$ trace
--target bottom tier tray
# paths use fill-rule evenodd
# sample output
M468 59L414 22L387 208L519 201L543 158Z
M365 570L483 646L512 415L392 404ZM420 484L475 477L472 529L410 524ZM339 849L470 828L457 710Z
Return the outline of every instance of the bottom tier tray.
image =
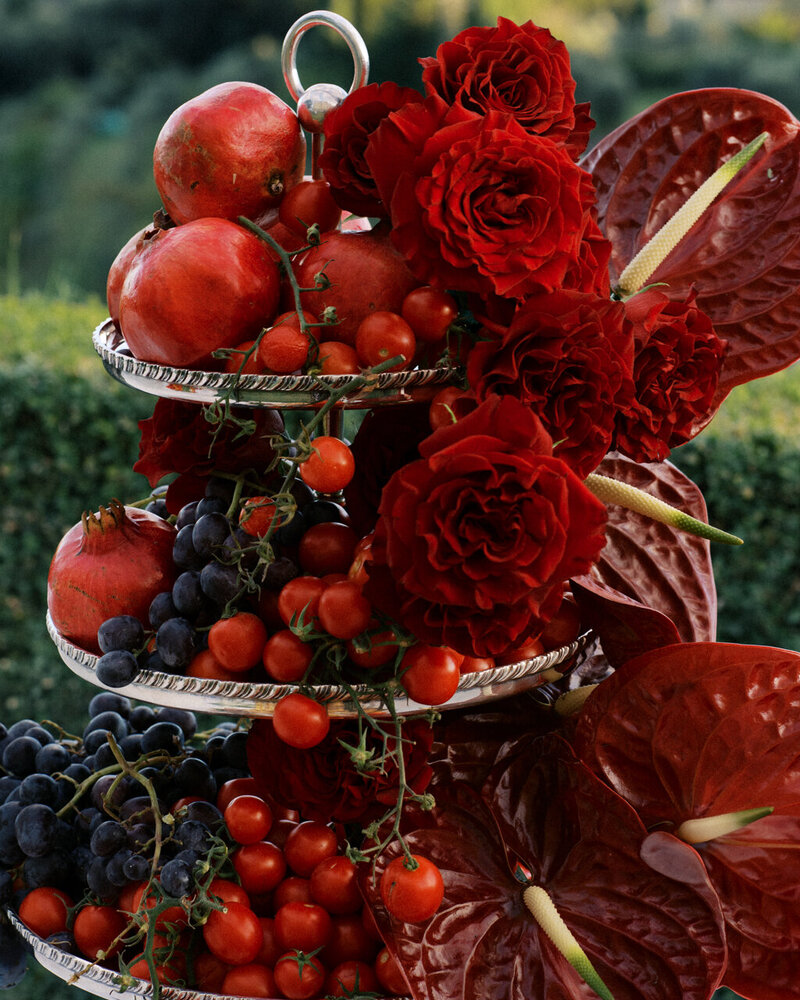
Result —
M277 684L208 680L143 670L133 683L112 690L140 701L205 713L259 718L271 717L278 701L296 687ZM484 703L532 689L557 680L574 668L580 656L593 641L593 633L587 632L571 643L538 656L512 664L462 676L457 692L442 708L449 709ZM105 687L98 682L95 670L97 656L73 645L59 633L48 614L47 627L63 661L76 675L98 687ZM347 688L333 685L320 685L315 688L318 699L325 701L330 717L352 717L358 713ZM357 684L353 689L363 712L379 717L386 717L391 713L370 688ZM402 715L425 713L430 708L398 694L394 700L395 710Z

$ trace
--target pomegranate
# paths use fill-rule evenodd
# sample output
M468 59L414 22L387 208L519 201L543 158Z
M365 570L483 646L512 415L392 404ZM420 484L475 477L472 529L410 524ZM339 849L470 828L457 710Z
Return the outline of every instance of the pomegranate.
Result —
M130 267L144 245L144 236L151 227L146 226L132 236L119 251L109 270L106 287L106 293L109 315L115 325L119 328L119 300L123 283Z
M49 570L47 588L47 605L52 620L59 633L82 649L98 654L97 630L106 619L122 614L132 615L147 624L149 604L158 592L171 589L176 574L172 557L176 528L155 514L113 501L94 514L85 512L80 521L65 534L55 551Z
M270 90L255 84L242 82L230 82L217 85L183 104L173 112L162 127L154 148L154 180L165 209L177 224L204 217L220 217L232 220L244 216L258 222L278 206L284 193L302 179L306 160L306 141L296 113Z
M405 296L421 283L410 273L403 257L394 247L383 228L366 231L333 232L325 235L321 244L307 252L295 273L301 288L313 289L316 274L322 270L331 283L328 289L306 291L301 294L302 306L322 318L325 308L335 307L338 323L330 328L328 339L335 339L353 346L358 325L370 313L380 310L399 313Z
M280 293L279 271L264 242L238 224L219 218L206 218L154 233L128 270L119 298L119 324L131 351L137 359L179 367L202 366L221 367L209 357L215 348L230 347L256 336L263 326L269 325L277 310Z

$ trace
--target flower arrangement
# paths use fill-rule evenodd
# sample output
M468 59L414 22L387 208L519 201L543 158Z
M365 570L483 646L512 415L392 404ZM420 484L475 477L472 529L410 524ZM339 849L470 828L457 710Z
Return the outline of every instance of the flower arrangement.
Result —
M199 504L225 522L206 596L184 654L154 636L156 666L215 680L254 680L256 666L293 690L248 730L248 763L262 795L316 821L332 822L358 868L367 905L415 1000L582 998L708 1000L721 984L755 1000L798 998L800 874L797 864L800 653L715 642L715 589L708 543L740 540L708 525L703 497L667 457L704 428L734 386L783 368L800 356L796 262L800 125L787 110L763 95L727 88L675 95L640 113L590 149L590 105L576 102L567 49L544 28L500 18L495 26L468 28L421 61L420 90L387 82L358 86L325 115L312 184L315 205L294 229L290 212L237 219L280 275L285 317L255 335L184 350L194 365L233 375L231 393L212 407L161 398L143 427L137 467L154 487L173 474L154 506L174 521ZM307 422L236 404L238 380L284 372L316 376L328 397ZM526 662L589 631L596 644L506 697L455 708L453 694L486 671ZM155 244L115 287L112 316L136 356L146 261L155 261ZM426 395L368 405L380 375L414 369L447 371L449 384ZM366 402L350 447L325 430L339 403L354 392ZM318 690L330 682L354 694L352 718L330 718ZM154 663L141 651L131 673L105 682L120 686ZM380 698L378 713L358 707L359 686ZM236 660L252 639L256 654Z

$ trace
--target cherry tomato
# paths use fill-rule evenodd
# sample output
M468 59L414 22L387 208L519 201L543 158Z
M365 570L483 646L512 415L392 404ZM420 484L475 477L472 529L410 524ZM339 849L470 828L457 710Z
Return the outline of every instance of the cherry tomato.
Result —
M396 996L403 996L410 995L411 991L404 973L400 965L388 949L384 946L379 953L373 965L379 983L388 994Z
M336 341L324 341L318 344L318 359L320 366L320 374L327 375L356 374L360 371L358 356L354 348L349 345Z
M347 641L346 648L350 659L356 666L367 669L372 669L383 665L394 659L399 648L396 635L391 629L380 631L370 632L357 640Z
M286 872L286 861L282 851L273 843L266 841L239 846L231 855L232 864L241 881L241 886L248 894L259 895L270 892L279 884Z
M229 967L217 957L207 950L203 950L194 956L193 969L195 984L200 991L212 993L219 993Z
M269 998L274 996L276 991L274 975L271 969L263 964L254 962L244 965L240 965L228 970L224 977L219 992L225 995L260 998Z
M316 224L322 234L337 227L342 213L331 193L330 184L324 180L305 179L292 186L282 197L279 209L279 219L289 230L304 238L309 227Z
M535 637L514 648L505 650L501 655L496 657L496 665L503 666L534 658L541 655L544 651L544 646L538 637Z
M255 780L251 775L246 777L232 778L225 782L218 788L216 800L217 807L223 814L231 800L238 795L249 794L258 794L257 785Z
M51 935L66 930L68 915L68 909L74 906L74 902L69 895L59 889L48 886L32 889L24 898L18 908L19 918L32 932L42 938L46 938Z
M209 895L216 897L224 903L232 902L236 902L248 907L250 906L250 900L248 894L240 884L231 880L216 876L211 881L208 891Z
M208 647L216 659L225 669L235 672L245 672L260 662L264 645L267 639L267 630L262 620L256 615L250 612L238 612L231 616L217 620L210 628L208 634Z
M308 749L319 744L329 732L330 720L325 705L299 692L294 692L285 696L277 703L273 715L273 723L275 734L285 743L297 749Z
M351 997L365 994L380 993L380 984L373 968L370 964L355 960L348 960L340 964L330 971L326 979L325 992L327 997Z
M429 405L429 423L433 431L445 427L450 426L458 420L458 414L455 408L457 401L464 396L464 391L456 386L448 386L436 392Z
M481 672L492 669L496 666L495 660L491 657L477 657L465 656L460 665L460 672L462 675L468 673Z
M89 904L79 910L73 922L73 932L75 943L82 955L93 961L114 955L121 949L122 945L118 939L127 925L127 917L113 906Z
M401 308L401 314L412 329L417 338L428 343L436 343L444 338L450 325L454 322L458 315L458 305L451 294L429 286L421 286L408 293L404 299Z
M186 675L201 679L241 681L241 674L224 668L216 659L210 649L203 649L194 656L186 670Z
M270 372L277 374L290 374L302 368L306 363L311 344L308 335L287 323L273 326L263 334L256 352L258 364Z
M358 358L362 365L371 368L396 357L401 359L386 370L395 371L410 367L413 362L416 349L416 339L413 329L403 317L395 313L383 310L376 310L365 317L360 323L356 332L355 347Z
M348 485L354 474L355 464L351 451L347 444L335 437L323 435L313 439L311 443L312 451L309 457L299 465L299 471L303 480L310 488L322 493L336 493Z
M359 914L334 915L331 937L320 955L327 968L333 968L342 962L352 960L372 962L381 946L366 930Z
M409 697L420 704L427 705L438 705L446 703L456 692L460 678L459 664L462 658L446 648L419 644L409 648L405 653L401 662L401 683Z
M275 983L278 989L287 1000L307 1000L321 993L326 978L326 970L316 957L290 951L280 957L274 968Z
M262 930L262 944L256 959L260 963L264 964L271 968L273 968L283 951L278 944L275 934L274 917L259 916L259 920Z
M188 922L188 914L181 905L175 905L167 908L158 914L155 923L156 930L165 931L171 926L185 926ZM157 895L151 889L145 899L146 881L138 884L132 898L132 912L136 912L143 906L150 910L157 905L158 901Z
M356 867L345 855L336 855L318 862L310 876L310 893L314 901L325 908L330 914L345 914L361 912L363 904L363 898L359 887Z
M370 624L372 617L372 607L358 585L349 580L345 579L326 587L319 600L318 615L320 624L325 631L336 638L343 639L351 639L363 632Z
M275 911L275 933L277 941L285 951L293 949L308 952L315 951L326 944L332 931L331 915L321 906L315 903L306 903L299 901L290 901Z
M186 953L178 946L177 942L171 942L167 935L157 934L152 938L153 957L155 961L155 970L157 981L162 984L171 985L176 984L181 980L185 980L187 965ZM130 967L130 973L138 978L152 981L150 969L144 952L139 959L133 961Z
M202 931L206 947L222 961L230 965L245 965L254 961L262 945L263 935L259 919L248 907L236 902L227 902L224 909L211 911Z
M230 355L225 358L223 371L232 374L261 374L262 370L258 362L256 352L249 353L245 361L245 355L254 346L255 340L248 340L237 344Z
M308 820L296 825L287 838L284 851L287 863L294 873L302 877L310 877L317 865L324 860L337 854L338 843L335 831L329 826L320 822Z
M281 588L278 598L278 611L283 622L288 627L294 624L308 625L316 623L319 600L326 586L318 577L306 574L295 578L289 581Z
M284 878L273 893L273 906L276 913L280 907L290 902L312 903L317 901L313 899L311 894L310 879L291 875Z
M247 794L238 796L231 801L224 811L223 816L230 835L240 844L252 844L265 838L272 824L273 816L270 807L261 797Z
M402 855L390 861L381 877L380 890L382 900L388 911L400 921L415 923L427 920L438 910L443 898L444 886L441 874L437 866L428 859L419 855L412 855L410 861Z
M252 537L261 538L265 537L269 531L277 515L277 508L271 498L263 496L255 496L248 499L243 506L239 515L239 526Z
M267 674L278 683L294 683L302 680L313 658L313 647L301 639L288 628L274 633L266 642L262 656L262 661Z
M298 558L305 573L312 573L321 577L334 573L347 574L352 563L355 549L358 539L356 532L348 525L338 522L325 522L311 526L303 535L298 548Z

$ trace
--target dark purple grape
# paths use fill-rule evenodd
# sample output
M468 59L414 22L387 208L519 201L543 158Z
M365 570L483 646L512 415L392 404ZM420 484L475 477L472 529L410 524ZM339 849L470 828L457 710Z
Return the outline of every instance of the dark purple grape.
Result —
M116 761L116 757L110 743L105 743L98 747L94 755L94 770L103 770L108 767L114 765Z
M125 887L128 883L129 879L124 870L124 864L129 858L134 856L133 852L129 847L125 847L119 850L108 859L106 867L106 876L113 886L120 889Z
M191 820L195 820L211 829L212 831L218 829L224 822L221 811L213 804L207 801L192 801L187 804L185 808L184 819L182 825Z
M22 878L27 888L32 889L44 886L51 886L60 887L67 883L72 873L69 853L60 847L43 856L39 857L27 857L22 866Z
M307 528L322 523L336 522L346 523L348 519L348 514L342 505L328 499L317 499L302 507L302 515Z
M141 733L131 733L119 741L119 748L125 759L130 762L136 761L141 754Z
M73 759L73 755L66 747L59 743L53 742L42 747L37 753L35 759L35 766L38 772L46 774L53 774L57 772L62 772L69 766Z
M98 659L95 670L97 679L101 684L114 688L124 687L133 682L140 669L136 656L128 650L113 650L104 654Z
M171 591L163 591L155 596L151 602L148 612L148 619L151 626L156 629L168 619L179 616L173 600Z
M273 539L276 545L281 548L293 548L297 546L300 540L309 526L302 512L296 510L291 519L280 525L274 533Z
M179 530L175 538L172 555L175 566L183 570L201 568L205 560L195 551L192 540L193 524L189 524Z
M37 724L27 730L25 735L38 741L41 747L55 741L55 737L50 732L40 725Z
M107 860L102 857L95 857L88 866L85 877L88 888L102 900L110 900L115 898L118 893L117 887L113 885L107 874Z
M85 742L89 734L96 731L101 731L112 734L116 740L120 740L130 732L129 721L114 710L106 710L92 717L84 729L83 736Z
M180 726L172 722L156 722L142 734L142 753L148 753L158 750L164 750L174 754L180 752L184 745L184 734Z
M90 776L91 770L87 767L85 763L79 761L75 761L66 768L63 773L65 777L72 778L75 782L80 783Z
M232 526L224 512L214 512L204 514L197 519L192 530L192 543L195 550L200 556L206 559L213 558L222 548L225 543L231 536Z
M243 769L248 768L247 751L248 734L244 731L237 731L229 734L225 740L224 749L225 762L230 766Z
M162 867L158 878L162 888L168 895L180 898L187 895L193 884L192 869L184 860L174 859L166 862Z
M156 634L156 646L158 653L165 665L171 668L182 669L188 665L194 654L196 646L194 630L190 622L183 618L173 618L164 623L158 630Z
M89 846L92 852L99 857L108 857L127 845L128 835L124 825L114 820L105 820L98 825L92 833Z
M171 594L173 603L178 613L178 617L182 617L192 620L196 619L207 607L208 601L201 586L199 570L186 570L177 577L173 586Z
M211 513L220 513L224 515L230 506L230 501L223 497L217 496L206 496L199 501L196 510L196 520L199 520L201 517Z
M194 796L212 801L216 800L217 786L213 774L207 763L199 757L188 757L179 764L175 772L174 780L182 796Z
M100 747L107 744L108 738L108 731L103 729L96 729L88 734L84 741L84 750L89 754L93 756Z
M150 726L155 721L156 715L155 709L148 705L137 705L131 711L129 721L131 728L134 732L142 732Z
M23 807L16 801L6 801L0 808L0 863L9 868L13 867L24 859L24 854L19 845L16 834L15 825L16 820Z
M157 710L153 721L166 722L171 722L177 724L182 730L186 738L189 739L194 736L197 730L197 719L195 713L191 711L170 706L164 706Z
M169 511L165 500L161 498L153 499L146 505L145 510L156 515L166 520L169 516Z
M40 803L52 807L56 806L58 798L58 787L56 782L49 774L35 773L25 777L20 784L18 800L23 806L35 803Z
M210 600L219 606L223 606L234 600L242 592L242 586L237 568L214 561L206 564L200 572L199 581L202 593Z
M14 822L14 828L19 847L27 857L41 857L49 853L55 846L60 824L57 816L53 809L46 805L38 803L22 806Z
M127 823L131 822L135 824L140 824L144 823L152 827L155 822L155 816L152 802L149 795L136 795L126 800L121 806L119 812L121 821Z
M93 718L102 713L108 711L114 712L126 719L129 717L132 705L130 699L116 692L102 691L94 695L89 703L88 710L89 717Z
M223 478L219 476L212 476L207 481L204 492L205 499L214 497L222 499L226 501L228 507L230 507L235 491L235 485L231 480Z
M0 804L4 803L12 792L18 788L21 782L21 779L17 777L9 775L0 776Z
M271 562L268 567L264 579L264 585L267 590L280 591L286 583L300 575L301 571L300 567L292 560L287 557L279 557Z
M114 650L127 650L135 652L142 648L144 641L144 626L139 619L131 615L118 615L103 621L98 630L97 639L100 650L104 653Z
M186 526L192 526L197 516L197 512L198 501L190 501L181 508L177 515L175 525L178 531L182 530Z
M29 735L22 735L12 739L6 745L3 753L2 766L6 771L15 776L23 777L36 771L36 756L42 745L39 741Z
M131 881L143 881L148 878L151 866L149 860L141 854L131 852L123 864L123 871L127 879Z

